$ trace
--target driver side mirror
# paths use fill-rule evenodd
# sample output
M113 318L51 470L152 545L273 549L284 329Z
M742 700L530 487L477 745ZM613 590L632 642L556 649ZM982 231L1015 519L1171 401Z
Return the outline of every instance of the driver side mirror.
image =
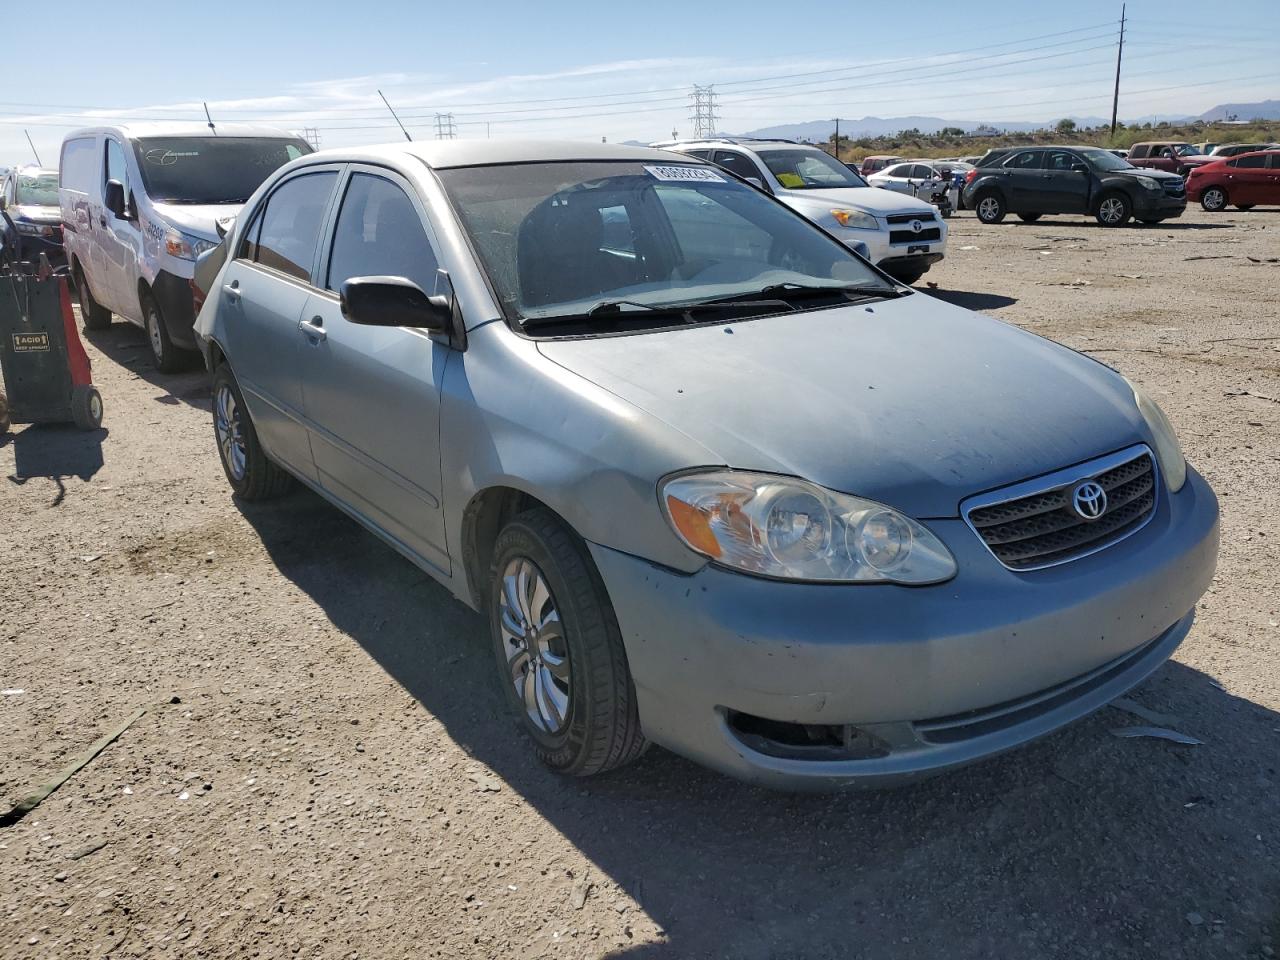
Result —
M1084 173L1088 173L1089 169L1086 164L1077 161L1071 164L1070 169L1071 172Z
M124 188L121 182L115 179L106 181L104 192L104 206L118 219L126 219L126 206Z
M342 284L340 292L340 306L343 317L353 324L377 326L406 327L425 330L432 333L447 333L452 324L452 306L448 297L438 295L428 296L417 284L403 277L389 276L366 276L349 279Z

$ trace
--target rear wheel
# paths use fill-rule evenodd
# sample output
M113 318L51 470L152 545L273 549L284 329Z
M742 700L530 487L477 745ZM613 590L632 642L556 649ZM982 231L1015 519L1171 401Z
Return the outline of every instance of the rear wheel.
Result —
M214 433L222 466L234 493L244 500L253 501L270 499L286 493L292 484L292 476L270 460L262 448L244 404L242 395L228 365L224 363L215 370L212 386Z
M1128 223L1132 215L1132 208L1129 200L1123 193L1110 193L1103 196L1099 202L1095 213L1098 223L1106 227L1119 227Z
M543 763L561 773L584 777L625 765L642 754L647 745L640 728L635 691L616 617L602 582L581 540L549 511L539 508L518 515L499 533L489 574L489 611L496 663L504 694L533 743L534 752Z
M103 414L103 404L98 390L92 386L79 386L74 389L72 399L72 414L74 423L78 429L89 431L98 429L101 425Z
M1021 213L1017 215L1020 220L1027 223L1035 223L1040 219L1042 215L1038 213Z
M986 224L999 224L1007 213L1003 199L999 194L992 192L981 194L976 202L975 209L979 220Z
M1228 204L1228 196L1224 188L1217 186L1210 186L1201 193L1201 207L1208 212L1219 212L1225 209Z
M77 266L74 277L77 295L81 313L83 325L86 330L100 330L108 328L112 321L112 315L110 311L98 304L91 294L87 280L82 269Z

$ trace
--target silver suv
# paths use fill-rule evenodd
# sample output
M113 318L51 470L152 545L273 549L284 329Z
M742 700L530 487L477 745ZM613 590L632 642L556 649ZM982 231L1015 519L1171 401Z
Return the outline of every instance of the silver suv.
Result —
M913 284L945 256L948 229L934 206L923 200L874 188L855 171L814 146L786 140L754 140L743 138L719 138L708 140L688 140L659 143L652 146L709 161L760 187L854 248L861 244L870 260L902 283Z

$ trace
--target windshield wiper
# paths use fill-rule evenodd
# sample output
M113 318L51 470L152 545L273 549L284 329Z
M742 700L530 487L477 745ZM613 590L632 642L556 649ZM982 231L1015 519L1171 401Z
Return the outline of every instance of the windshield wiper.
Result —
M609 323L626 322L653 323L658 317L677 317L681 323L697 323L705 319L699 314L735 312L744 315L795 310L791 304L781 298L763 298L753 293L750 299L651 305L632 301L602 301L583 312L521 318L521 329L579 323L594 320L603 320ZM633 312L622 311L622 305L631 305L641 308Z
M833 296L840 295L853 302L871 299L889 299L909 295L898 288L860 285L834 284L805 284L794 281L768 285L758 291L717 299L714 303L728 303L741 302L738 297L755 298L778 298L790 300Z

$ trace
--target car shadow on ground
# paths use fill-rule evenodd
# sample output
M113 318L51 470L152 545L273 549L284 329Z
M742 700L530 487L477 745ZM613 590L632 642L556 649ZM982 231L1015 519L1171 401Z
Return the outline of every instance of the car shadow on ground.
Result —
M12 445L15 464L13 473L6 478L11 484L22 485L35 478L46 478L52 480L58 489L50 506L59 506L65 497L65 479L75 477L87 481L103 467L102 445L108 434L106 427L85 432L69 424L36 424L23 427L15 427L10 434L0 437L0 448Z
M976 311L988 311L1010 306L1018 302L1016 298L998 294L931 288L921 288L920 292L957 306Z
M1068 218L1044 217L1032 222L1024 222L1012 216L1004 222L1021 229L1067 228L1078 229L1119 229L1190 231L1231 230L1237 225L1230 223L1208 223L1186 222L1174 219L1148 224L1134 219L1122 227L1104 227L1092 218ZM1233 215L1238 215L1240 211L1233 211Z
M145 331L135 325L118 319L105 330L81 330L81 335L109 359L132 372L136 377L161 390L153 399L159 404L174 405L184 403L210 410L210 379L198 354L192 353L185 368L174 374L161 373L154 367Z
M1132 957L1255 956L1279 929L1280 804L1275 803L1280 715L1223 691L1205 673L1169 663L1132 695L1146 707L1173 715L1166 723L1205 742L1199 746L1113 736L1110 729L1146 723L1112 706L1028 748L913 786L890 791L819 795L784 795L737 783L655 747L632 767L585 782L560 778L539 765L504 707L484 620L371 535L309 491L279 501L241 507L281 573L305 592L476 759L491 769L592 862L591 875L618 883L665 933L665 940L594 954L638 960L733 956L734 960L1042 956ZM551 922L573 925L573 912L557 902L538 923Z

